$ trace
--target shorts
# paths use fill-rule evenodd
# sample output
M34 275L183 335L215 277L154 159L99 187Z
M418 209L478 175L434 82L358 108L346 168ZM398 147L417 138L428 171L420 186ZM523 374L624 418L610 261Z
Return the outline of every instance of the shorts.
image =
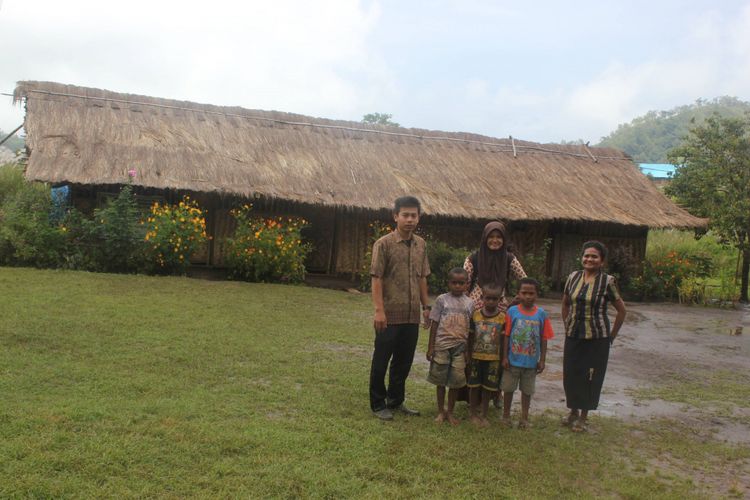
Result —
M481 387L489 391L498 391L502 372L502 368L499 360L487 360L471 359L470 364L469 377L466 385L471 388Z
M533 395L535 391L536 368L524 368L512 366L508 369L504 370L502 378L502 383L501 387L503 392L513 392L520 387L521 392L526 395Z
M466 375L465 373L466 363L464 355L466 345L462 344L453 348L445 350L435 351L430 366L427 381L438 386L444 386L453 389L463 388L466 384Z

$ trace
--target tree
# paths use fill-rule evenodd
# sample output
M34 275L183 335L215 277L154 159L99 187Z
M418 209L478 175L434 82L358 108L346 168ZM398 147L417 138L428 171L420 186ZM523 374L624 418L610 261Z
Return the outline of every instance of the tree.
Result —
M671 163L677 165L673 179L665 191L696 215L710 218L710 226L722 239L735 246L742 254L741 291L740 301L748 303L748 275L750 271L750 112L742 118L728 118L715 114L699 125L693 125L681 146L670 151L668 157Z
M391 122L392 114L384 113L369 113L364 115L362 121L363 123L383 125L396 127L401 126L397 123L392 121Z

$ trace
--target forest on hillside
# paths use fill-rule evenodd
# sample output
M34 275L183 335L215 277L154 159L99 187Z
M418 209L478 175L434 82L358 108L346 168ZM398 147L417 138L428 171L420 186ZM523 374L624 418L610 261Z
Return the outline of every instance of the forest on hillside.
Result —
M680 145L693 123L700 124L708 117L716 113L724 117L740 117L750 112L750 102L742 101L735 97L723 96L711 100L699 99L695 103L681 106L665 111L651 111L644 115L636 118L629 123L619 125L617 129L602 139L598 145L620 149L630 155L636 163L668 163L667 153L676 146Z

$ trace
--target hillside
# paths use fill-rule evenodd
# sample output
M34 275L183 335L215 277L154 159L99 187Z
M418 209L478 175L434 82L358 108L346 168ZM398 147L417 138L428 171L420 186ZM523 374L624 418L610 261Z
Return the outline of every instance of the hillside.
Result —
M684 105L665 111L651 111L644 115L635 119L629 123L619 125L615 131L602 139L598 146L613 147L622 150L631 156L638 163L668 163L667 156L668 151L679 145L683 137L687 135L692 121L700 122L713 113L718 113L724 116L738 117L750 111L750 102L742 101L734 97L725 96L709 100L698 99L694 104Z

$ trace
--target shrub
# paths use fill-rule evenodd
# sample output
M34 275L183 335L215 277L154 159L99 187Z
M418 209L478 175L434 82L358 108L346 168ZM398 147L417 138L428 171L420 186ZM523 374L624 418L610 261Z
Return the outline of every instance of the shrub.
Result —
M444 242L430 239L426 248L431 270L431 274L427 278L429 291L434 294L440 294L447 292L447 286L448 272L455 267L463 267L464 262L470 251L464 248L458 247L453 247Z
M644 264L642 275L631 280L630 288L640 299L661 300L665 299L672 300L677 299L680 294L680 287L684 285L684 294L693 297L698 293L695 279L709 277L714 265L710 254L702 252L694 252L661 249L650 252Z
M93 257L97 270L112 272L136 272L141 265L143 245L142 244L144 231L140 223L140 212L133 191L132 186L128 184L123 187L116 198L109 201L104 208L94 210L92 224L85 224L85 228L95 245L93 249Z
M550 290L551 284L551 279L547 272L547 254L552 242L552 238L548 238L543 241L542 245L538 250L526 253L522 255L518 256L518 258L528 276L534 278L539 282L540 286L539 295L544 296ZM512 295L518 292L518 280L512 279L509 287Z
M371 291L371 280L370 271L371 265L373 244L379 239L392 231L391 226L387 223L380 221L374 221L369 224L369 240L366 253L363 262L362 267L359 273L360 290L365 291Z
M64 233L65 241L60 267L68 269L95 271L101 270L101 251L99 247L100 242L97 237L97 224L91 219L84 216L81 212L74 208L69 208L60 221L60 229Z
M189 258L203 245L207 242L205 215L196 202L187 196L176 205L161 205L157 202L152 205L147 219L140 223L145 227L144 246L144 266L147 271L162 274L184 274L189 266Z
M49 185L26 181L21 168L16 165L0 166L0 263L7 265L22 265L40 267L54 267L60 264L65 243L65 235L58 225L52 222L49 215L52 205Z
M230 277L241 280L261 282L301 282L305 275L304 262L311 248L310 244L302 242L301 231L307 225L307 221L298 217L263 217L251 215L252 205L245 205L230 212L236 220L237 227L233 237L227 239L226 262L229 269Z

